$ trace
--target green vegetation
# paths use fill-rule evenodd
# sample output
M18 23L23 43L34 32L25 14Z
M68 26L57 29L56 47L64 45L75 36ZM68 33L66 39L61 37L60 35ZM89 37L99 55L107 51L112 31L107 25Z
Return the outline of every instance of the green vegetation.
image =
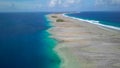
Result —
M57 16L52 16L52 18L57 18Z
M64 22L64 20L62 19L57 19L56 22Z

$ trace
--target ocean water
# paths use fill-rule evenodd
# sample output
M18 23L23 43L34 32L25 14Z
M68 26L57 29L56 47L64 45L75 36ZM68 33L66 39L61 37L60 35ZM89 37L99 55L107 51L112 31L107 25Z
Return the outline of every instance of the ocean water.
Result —
M66 14L66 15L74 17L79 18L84 21L85 21L95 24L107 27L120 30L120 12L79 12L81 13L76 13Z
M57 42L53 39L48 37L51 35L47 32L46 31L46 30L51 27L48 25L49 23L45 17L45 16L47 13L32 12L26 13L28 12L17 13L18 12L14 13L0 13L0 68L59 68L60 60L59 58L53 50L53 49Z

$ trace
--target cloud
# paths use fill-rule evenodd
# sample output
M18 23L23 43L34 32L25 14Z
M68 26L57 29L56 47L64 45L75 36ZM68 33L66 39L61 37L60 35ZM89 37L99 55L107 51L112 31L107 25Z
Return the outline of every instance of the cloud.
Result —
M12 2L8 1L1 1L0 4L0 11L10 11L8 10L12 11L16 10L14 11L25 10L39 10L43 7L42 6L39 2L34 2L30 1L26 2L20 2L10 1Z
M76 4L80 2L82 0L50 0L49 5L51 7L61 6L62 7L68 7Z
M75 11L73 10L81 11L86 10L84 11L91 10L104 10L111 9L109 10L119 9L120 7L120 0L88 0L90 1L86 0L19 0L21 1L15 0L0 0L0 11L4 10L9 11L7 10L11 10L15 11L13 10L22 11L20 10L24 11L22 10L27 11L25 10L30 11L34 11L32 10L37 11L42 11L40 10L45 11Z
M51 0L49 4L50 7L55 7L55 5L56 5L58 0Z
M72 5L73 3L74 5L76 1L74 0L67 0L63 3L63 7L68 7Z
M120 6L120 0L95 0L95 5L100 5L111 6L109 5L114 6Z
M95 3L95 5L105 5L105 4L104 0L96 0Z

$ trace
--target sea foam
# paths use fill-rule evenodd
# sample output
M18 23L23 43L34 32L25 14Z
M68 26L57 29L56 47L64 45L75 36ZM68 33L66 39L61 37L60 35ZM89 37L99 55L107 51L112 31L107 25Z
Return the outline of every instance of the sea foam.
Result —
M88 22L92 24L98 25L109 28L117 30L120 30L120 28L118 27L113 26L109 25L106 25L99 22L101 21L91 20L84 19L73 17L69 16L65 14L63 14L63 16L68 17L82 21Z

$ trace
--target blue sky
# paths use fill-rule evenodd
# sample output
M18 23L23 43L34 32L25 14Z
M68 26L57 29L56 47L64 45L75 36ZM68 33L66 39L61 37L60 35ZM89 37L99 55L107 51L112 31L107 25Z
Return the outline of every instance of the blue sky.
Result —
M120 0L0 0L0 12L5 12L14 11L18 12L16 11L120 11Z

